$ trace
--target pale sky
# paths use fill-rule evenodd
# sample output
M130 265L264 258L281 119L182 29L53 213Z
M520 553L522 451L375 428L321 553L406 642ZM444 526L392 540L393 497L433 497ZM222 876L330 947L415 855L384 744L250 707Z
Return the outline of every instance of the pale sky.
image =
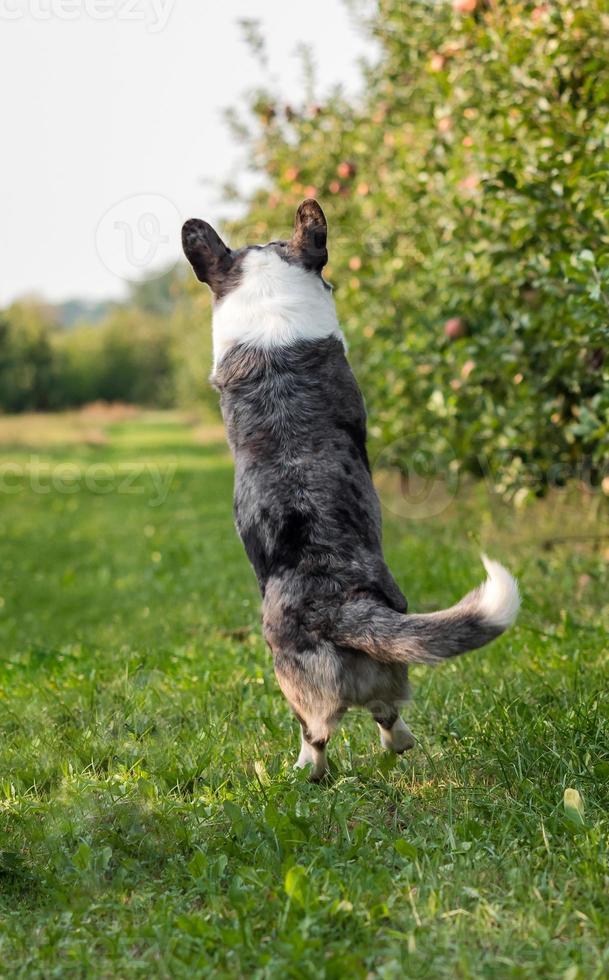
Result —
M358 85L357 59L366 47L341 0L0 0L0 84L2 93L0 175L0 306L25 293L38 293L49 299L118 297L124 293L124 276L135 278L178 256L180 222L193 215L216 221L226 210L217 191L205 182L242 174L244 160L222 121L222 108L237 104L243 92L264 82L262 71L246 50L238 22L241 18L260 19L268 42L270 69L287 97L297 100L302 87L296 48L300 41L312 43L322 89L338 81L353 89Z

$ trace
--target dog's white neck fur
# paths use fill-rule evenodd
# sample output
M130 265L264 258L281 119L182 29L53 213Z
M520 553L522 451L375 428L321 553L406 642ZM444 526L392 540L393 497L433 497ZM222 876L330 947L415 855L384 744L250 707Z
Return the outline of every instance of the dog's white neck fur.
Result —
M296 265L289 264L271 250L253 250L245 256L240 284L215 305L213 317L214 368L228 349L238 344L259 348L288 347L302 340L312 340L335 336L343 340L337 318L331 290L325 287L320 277Z

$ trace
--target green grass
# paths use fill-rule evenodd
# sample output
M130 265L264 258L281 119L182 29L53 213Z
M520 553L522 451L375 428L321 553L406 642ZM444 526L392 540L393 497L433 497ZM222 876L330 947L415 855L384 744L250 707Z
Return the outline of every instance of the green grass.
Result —
M555 500L521 513L507 510L478 492L468 493L431 521L387 518L387 556L414 609L449 603L482 576L477 554L481 544L520 575L525 601L520 624L492 647L435 670L413 670L414 700L406 714L419 742L411 754L398 760L381 753L370 717L351 713L331 743L332 779L314 786L292 770L299 734L274 680L270 658L260 636L256 585L231 524L231 463L217 429L206 432L177 414L98 422L94 440L74 418L8 422L0 452L0 973L12 977L168 977L215 976L271 978L526 977L595 978L609 975L609 706L607 656L607 539L603 513L581 500ZM564 789L578 789L585 804L584 827L570 821L563 808Z

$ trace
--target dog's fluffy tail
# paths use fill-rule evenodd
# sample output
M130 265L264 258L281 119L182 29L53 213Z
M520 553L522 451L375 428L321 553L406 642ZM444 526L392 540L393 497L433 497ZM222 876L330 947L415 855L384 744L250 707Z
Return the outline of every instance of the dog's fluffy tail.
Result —
M452 607L429 614L401 614L370 598L354 599L343 605L333 627L332 638L337 644L363 651L375 660L388 663L402 662L435 664L443 660L483 646L500 635L514 622L521 604L517 582L501 564L482 555L482 560L488 576L485 582L469 593Z

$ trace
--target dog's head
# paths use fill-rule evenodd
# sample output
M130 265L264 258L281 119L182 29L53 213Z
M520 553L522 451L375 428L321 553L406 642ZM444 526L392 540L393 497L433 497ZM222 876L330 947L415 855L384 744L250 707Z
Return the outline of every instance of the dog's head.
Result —
M342 339L330 286L322 278L322 270L327 261L327 225L322 209L315 200L305 200L298 209L291 239L233 250L228 247L209 224L197 219L188 220L183 227L183 248L199 280L208 284L214 296L213 327L214 361L215 367L228 349L243 345L257 349L286 348L303 341L314 341L333 336Z
M290 239L273 241L265 245L255 245L232 251L208 223L199 219L190 219L185 222L182 231L183 249L198 279L209 286L216 300L221 300L240 285L244 275L255 275L257 269L263 276L270 266L277 266L273 256L290 266L296 267L312 276L326 288L330 288L322 279L321 273L328 260L327 245L327 223L322 209L316 200L308 199L303 202L297 210L293 234Z

